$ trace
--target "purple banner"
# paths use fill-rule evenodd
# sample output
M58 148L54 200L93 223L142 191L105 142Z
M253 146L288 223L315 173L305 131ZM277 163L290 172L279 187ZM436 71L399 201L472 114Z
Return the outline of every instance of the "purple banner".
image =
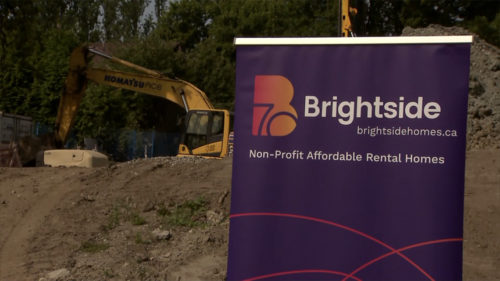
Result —
M307 45L237 44L235 134L228 270L228 280L460 280L462 276L462 247L465 147L470 42L450 42L416 44L315 44Z

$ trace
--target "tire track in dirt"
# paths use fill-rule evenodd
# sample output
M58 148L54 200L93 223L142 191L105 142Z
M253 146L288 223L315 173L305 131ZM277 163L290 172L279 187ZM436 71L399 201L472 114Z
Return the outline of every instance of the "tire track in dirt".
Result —
M59 182L51 182L52 178L45 176L49 173L53 173L54 171L49 170L39 175L42 186L49 186L44 190L40 190L38 196L38 200L30 200L35 203L26 208L24 215L20 216L19 220L15 221L12 225L3 227L11 227L10 231L0 245L0 280L21 280L20 278L27 276L27 265L29 261L25 260L28 255L27 254L32 237L36 234L37 229L42 225L51 212L68 193L75 190L71 178L76 175L75 170L68 169L68 175L59 179Z

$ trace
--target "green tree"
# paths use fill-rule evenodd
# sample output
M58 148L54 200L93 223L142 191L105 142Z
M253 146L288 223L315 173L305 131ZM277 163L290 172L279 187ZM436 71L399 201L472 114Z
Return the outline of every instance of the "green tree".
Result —
M360 36L364 35L371 36L385 36L389 35L392 36L401 34L402 30L404 26L399 17L399 12L402 8L403 2L399 1L375 0L370 0L369 5L367 16L366 25L363 33L359 33Z
M162 15L165 10L166 10L167 6L168 0L154 0L154 7L155 15L156 19L162 18L161 17Z
M24 114L22 106L26 97L30 91L30 88L33 81L32 73L34 67L31 55L38 51L39 47L37 32L33 28L32 19L37 17L37 7L30 2L20 1L8 1L2 0L0 3L1 27L0 38L1 42L0 47L0 110L13 113ZM31 41L31 45L26 43Z
M500 42L499 38L500 30L497 23L498 14L500 13L500 1L490 0L481 1L469 0L437 0L433 1L425 0L405 0L399 12L399 16L404 26L419 27L424 27L430 24L439 24L445 26L454 26L456 25L465 27L477 34L487 41L500 47Z
M208 0L184 0L170 3L169 9L159 20L157 30L163 40L174 41L179 45L177 47L183 50L191 49L198 43L207 38L207 25L209 20L209 16L206 9L209 2Z
M24 112L30 112L28 115L45 124L54 124L56 118L58 105L64 82L68 72L68 58L71 52L80 42L76 34L68 30L50 29L41 41L40 51L33 57L34 67L31 74L33 78L29 93L26 96L23 106Z
M109 41L117 40L121 38L118 10L120 0L104 0L102 2L103 16L103 20L104 40Z
M0 110L31 116L43 122L53 122L57 108L58 100L65 76L67 72L67 63L70 51L81 42L98 39L97 22L97 1L86 1L86 5L76 1L49 1L45 0L19 1L4 1L0 5L1 17L2 24L1 29L2 39L0 51L1 60L0 65Z
M162 14L156 29L151 35L157 39L166 42L162 45L173 48L174 53L169 57L171 66L166 72L192 82L205 91L213 103L217 106L231 109L234 98L234 83L235 49L233 43L234 38L238 36L334 36L337 31L337 18L338 8L336 2L332 1L281 0L273 1L257 0L251 1L235 0L201 1L186 0L171 3L167 12Z
M140 35L140 20L144 12L146 7L149 3L149 0L120 0L118 7L119 14L121 15L119 22L120 22L120 27L123 38L125 40L136 37Z
M495 17L491 21L485 16L477 16L472 19L465 22L464 26L489 42L497 46L500 46L500 11L498 11Z

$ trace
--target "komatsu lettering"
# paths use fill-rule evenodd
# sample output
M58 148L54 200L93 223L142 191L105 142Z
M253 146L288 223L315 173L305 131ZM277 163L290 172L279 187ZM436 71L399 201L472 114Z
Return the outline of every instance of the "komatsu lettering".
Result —
M116 83L124 85L127 85L140 88L143 88L145 83L141 81L134 79L128 79L111 75L105 75L104 80L104 81Z
M137 88L147 88L155 90L161 90L162 88L161 84L153 82L145 82L132 78L130 79L112 75L105 75L104 77L104 81L109 82L125 85Z
M436 102L428 102L424 103L423 97L418 97L416 101L412 101L406 102L404 97L399 97L399 101L382 101L380 96L375 97L373 101L367 101L359 96L353 101L339 101L337 96L333 96L331 100L321 101L315 96L305 96L305 106L304 117L327 117L338 118L338 122L343 125L348 125L352 124L355 118L385 118L390 119L399 118L420 119L424 118L429 119L434 119L438 118L441 112L441 106Z

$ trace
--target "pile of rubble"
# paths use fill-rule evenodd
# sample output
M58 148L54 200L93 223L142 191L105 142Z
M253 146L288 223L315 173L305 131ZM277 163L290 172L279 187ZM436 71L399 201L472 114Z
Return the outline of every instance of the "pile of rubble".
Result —
M494 148L500 148L500 49L486 42L468 30L458 27L445 27L437 25L431 25L427 27L415 29L407 27L403 31L402 36L424 36L447 35L474 35L474 40L471 50L471 59L469 81L469 94L468 113L467 136L467 149L472 150Z

